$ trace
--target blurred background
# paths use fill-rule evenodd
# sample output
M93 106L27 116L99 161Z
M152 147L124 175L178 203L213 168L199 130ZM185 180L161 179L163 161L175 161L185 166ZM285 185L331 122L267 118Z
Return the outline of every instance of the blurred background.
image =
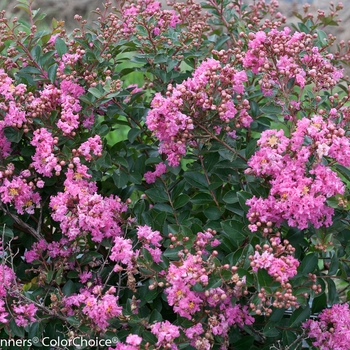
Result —
M42 11L48 15L47 19L47 23L51 23L51 19L54 18L65 21L67 30L70 31L76 27L76 24L73 18L76 13L91 21L96 17L91 12L98 7L103 8L104 0L34 0L34 9L41 8ZM308 3L310 4L309 12L317 13L317 9L321 9L327 11L331 0L279 0L280 6L280 10L284 15L288 17L289 22L296 21L293 17L293 12L303 12L303 4ZM5 9L7 13L7 17L18 14L18 10L15 9L17 2L16 0L0 0L0 9ZM345 25L340 27L335 27L332 33L336 35L339 40L350 40L350 29L349 31ZM345 0L344 4L344 8L341 13L341 17L344 23L348 23L350 19L350 6L346 6L346 3L350 0ZM248 4L253 2L253 0L243 0ZM166 3L166 0L158 0L165 3ZM338 3L340 1L334 1L334 3ZM111 0L114 2L117 0Z

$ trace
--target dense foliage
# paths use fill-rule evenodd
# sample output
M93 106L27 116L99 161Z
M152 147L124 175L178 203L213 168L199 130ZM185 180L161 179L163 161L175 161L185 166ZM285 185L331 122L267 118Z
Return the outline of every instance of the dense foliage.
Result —
M343 67L350 58L347 45L326 34L326 26L338 24L337 16L343 5L331 5L329 14L309 15L307 5L295 25L288 27L276 1L258 0L248 7L239 0L209 0L201 6L191 0L162 9L159 2L151 0L126 1L113 8L109 2L96 11L99 20L91 27L77 14L78 29L68 36L62 22L53 21L51 30L38 31L43 15L25 0L20 0L18 7L28 13L29 22L7 19L3 11L0 16L0 219L2 224L0 282L0 336L2 349L81 349L297 349L306 346L317 349L348 349L350 338L349 284L350 272L349 190L350 178L350 91Z

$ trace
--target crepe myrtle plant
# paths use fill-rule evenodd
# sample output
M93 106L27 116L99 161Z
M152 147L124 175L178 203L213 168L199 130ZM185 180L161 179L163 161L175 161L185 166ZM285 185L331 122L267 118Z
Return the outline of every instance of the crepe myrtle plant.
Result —
M327 32L329 25L341 25L338 14L343 4L331 4L329 12L309 13L306 5L294 25L288 25L275 0L258 0L247 6L239 0L209 0L201 5L191 0L181 3L170 2L166 8L154 0L106 2L101 9L96 9L96 22L89 24L76 14L77 29L67 34L63 22L54 19L50 25L41 25L45 16L35 9L35 1L20 0L18 6L26 16L7 18L5 11L0 12L0 255L0 336L2 349L52 349L169 349L348 349L350 337L349 294L350 263L349 198L350 170L350 85L346 75L350 54L348 45ZM98 339L105 341L99 345L84 342Z

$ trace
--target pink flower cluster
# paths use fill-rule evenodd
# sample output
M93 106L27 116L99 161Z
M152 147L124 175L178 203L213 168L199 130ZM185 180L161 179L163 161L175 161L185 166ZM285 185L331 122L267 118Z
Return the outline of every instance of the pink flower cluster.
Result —
M26 92L26 85L22 84L14 85L13 79L9 77L7 73L5 73L4 69L0 69L0 109L3 110L3 118L0 122L0 157L4 158L8 156L11 150L11 143L6 137L4 133L4 128L8 126L19 128L23 126L27 121L25 112L21 104L15 100Z
M311 119L304 118L298 121L296 129L289 138L285 136L283 130L270 130L263 132L257 144L261 147L251 158L248 163L250 167L246 173L268 178L271 185L270 195L266 199L254 197L246 202L250 207L248 214L250 223L249 227L251 231L255 231L259 228L264 228L264 232L269 232L266 226L268 222L279 225L286 219L289 226L304 229L310 224L318 228L324 225L331 226L334 209L327 206L326 199L344 192L344 185L336 172L322 162L323 157L332 158L342 165L349 166L350 144L349 140L345 135L345 131L331 121L326 122L319 116L315 116Z
M90 137L86 142L82 143L78 149L78 153L83 156L85 157L86 161L91 161L92 159L92 154L99 157L102 155L102 141L99 135L95 135L94 137Z
M334 304L331 308L323 310L319 315L317 320L310 319L302 325L310 339L314 339L312 345L322 350L345 350L349 349L350 337L350 312L348 304Z
M54 153L55 140L50 132L45 128L41 128L34 131L33 137L30 144L36 148L34 156L32 156L33 162L32 164L37 173L41 174L47 177L52 177L52 171L61 172L61 165L58 164L58 160Z
M4 102L0 102L0 108L5 111L5 115L3 121L4 123L2 127L7 126L21 127L26 121L26 116L24 111L23 111L20 103L16 102L16 98L24 94L27 89L25 84L19 84L15 86L13 83L13 79L8 76L4 69L0 69L0 101L1 101L3 98Z
M302 32L296 32L292 35L290 28L286 27L281 31L273 29L266 33L260 30L256 33L249 33L248 49L243 60L243 66L247 68L251 68L254 74L262 73L262 81L261 88L265 95L269 95L273 94L273 88L276 87L284 91L286 86L290 79L294 79L296 84L302 88L308 83L312 82L317 90L333 87L343 75L343 71L336 68L330 63L334 55L321 53L318 48L313 46L313 41L311 36Z
M97 189L96 184L87 180L92 176L88 174L88 168L84 165L80 164L80 160L77 156L73 161L72 167L67 170L66 175L66 179L64 183L65 191L51 197L50 204L52 211L52 218L60 223L60 227L63 234L71 240L75 240L79 236L84 236L91 232L92 240L96 242L101 242L104 238L120 236L121 232L120 222L122 213L126 211L127 207L121 202L120 198L116 196L104 197L96 193Z
M13 309L15 315L14 315L17 326L21 326L26 327L30 322L34 322L36 321L35 317L34 317L37 311L37 307L33 304L23 304L25 305L14 306Z
M151 332L156 335L158 341L157 341L156 345L161 347L168 348L169 348L173 350L179 349L178 348L176 344L174 344L174 340L180 336L180 327L173 325L168 321L163 321L165 322L159 322L155 323L152 327Z
M0 158L4 158L6 157L10 154L11 150L11 143L6 137L3 130L5 126L3 121L0 121Z
M28 115L32 117L37 117L50 115L51 111L52 111L58 108L61 93L60 89L59 89L52 84L48 84L43 87L43 90L39 91L39 96L37 97L28 98L27 104L28 103L27 107Z
M193 245L197 252L196 256L188 252L181 260L181 263L171 263L166 277L166 281L169 286L165 291L169 305L173 306L173 310L182 317L192 320L194 316L200 314L208 305L211 311L206 313L208 317L206 325L203 321L204 330L198 326L193 331L191 345L195 346L195 344L200 343L206 348L207 340L199 335L206 332L226 337L230 329L234 325L241 327L254 323L254 318L249 315L247 307L243 307L231 303L232 296L238 299L243 295L242 291L245 287L245 278L241 278L236 274L233 275L229 285L207 289L208 284L215 275L211 261L212 256L204 249L209 245L218 245L213 236L213 230L197 233L197 238ZM196 291L195 286L201 286L205 291ZM192 330L185 330L190 334ZM207 259L203 258L208 255Z
M59 71L63 76L64 74L64 72L67 67L73 67L76 62L81 58L84 52L83 50L79 50L79 52L72 53L68 53L68 52L62 55L62 57L59 62L58 72Z
M260 269L266 269L269 274L282 284L285 284L290 278L294 277L297 273L297 268L300 264L298 260L293 257L294 256L288 255L279 257L275 257L273 253L266 250L262 253L255 251L255 253L251 265L254 272L256 272Z
M159 177L165 173L166 173L166 165L163 163L158 163L155 168L155 171L153 172L149 171L144 174L145 181L149 184L153 183L155 182L157 177Z
M154 21L154 27L152 34L157 36L164 32L169 28L175 28L178 23L182 23L179 17L173 10L162 10L160 2L152 0L139 0L137 5L135 4L131 4L123 8L123 28L124 34L128 35L136 32L136 24L143 24L140 18L138 21L138 17L141 13L149 21Z
M21 176L15 176L14 175L12 179L4 178L0 186L0 198L3 203L7 203L13 205L18 214L25 214L23 213L33 214L35 208L39 203L41 199L40 195L34 191L34 186L28 184L24 176L20 175Z
M111 348L111 347L107 350L138 350L140 349L140 345L142 341L142 338L139 336L135 334L132 334L128 335L125 342L127 343L125 344L121 342L118 343L115 348Z
M5 324L9 322L9 313L6 307L9 304L4 300L8 297L9 292L16 288L15 283L16 276L13 270L7 266L2 264L0 267L0 323ZM34 304L21 304L19 305L13 305L12 308L11 315L14 319L17 326L27 326L31 322L36 322L35 316L37 309Z
M138 226L137 229L137 236L139 241L141 241L143 248L147 249L150 253L152 257L154 262L158 263L162 261L161 256L162 252L160 248L162 239L161 235L159 231L153 231L151 227L145 225L143 226Z
M14 271L12 269L5 265L1 264L0 267L0 298L5 298L7 294L7 289L12 287L15 281L16 276L15 275Z
M239 105L235 105L232 99L233 95L244 94L244 83L248 80L246 72L237 70L232 63L222 66L220 61L213 59L207 59L201 63L191 77L175 87L169 85L166 99L157 92L151 104L152 108L145 119L148 127L160 141L159 152L166 154L170 165L177 166L182 156L186 154L187 145L194 141L193 133L203 133L203 128L208 128L212 133L216 134L222 130L222 123L235 122L235 127L249 127L253 119L248 115L249 101L241 101ZM218 111L219 118L210 118L210 111ZM196 123L201 124L202 128L194 128ZM231 130L229 126L227 131Z
M191 319L194 314L200 310L204 302L204 294L196 292L190 289L196 284L199 283L207 286L209 278L207 273L201 272L203 268L202 262L203 262L202 258L188 253L185 260L183 260L181 267L171 262L168 272L167 281L170 285L165 291L169 305L173 306L174 312L178 313L182 317Z
M57 123L57 127L59 127L65 134L69 134L79 127L79 116L78 112L80 112L82 108L78 98L86 91L81 86L69 80L65 80L60 84L61 94L60 101L62 109L60 119Z
M48 258L53 259L59 257L63 258L67 258L71 256L75 252L80 252L79 247L80 246L72 245L70 239L69 241L65 236L58 241L55 241L48 243L43 239L37 242L33 243L32 248L24 253L25 260L29 263L40 260L46 262Z
M116 236L113 241L114 244L111 250L110 260L114 261L119 263L114 266L114 271L117 272L123 270L123 267L118 264L120 263L124 265L127 265L127 268L131 269L132 268L135 261L136 256L134 250L133 252L133 247L131 239L127 239L122 237Z
M100 330L104 330L108 327L110 318L118 317L122 312L122 307L117 304L118 296L112 295L116 293L115 287L112 287L104 294L101 286L96 286L91 289L82 289L79 294L75 294L64 298L63 303L67 309L67 315L70 316L81 313L86 316L90 323L94 328L98 327Z

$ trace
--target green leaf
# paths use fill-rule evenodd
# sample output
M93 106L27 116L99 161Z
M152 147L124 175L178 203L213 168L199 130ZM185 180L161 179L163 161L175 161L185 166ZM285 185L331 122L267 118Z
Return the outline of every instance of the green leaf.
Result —
M266 325L263 330L263 334L267 337L277 337L280 333L280 332L276 327L276 323L270 320Z
M4 129L4 133L7 139L12 142L17 143L21 140L24 132L23 129L16 129L11 127L7 127L5 128Z
M9 324L10 329L12 333L20 338L24 339L25 333L24 328L22 327L17 326L14 320L15 319L11 319L10 323Z
M209 172L215 167L215 166L219 161L220 157L219 153L215 152L211 153L208 153L204 155L204 165L208 173Z
M283 345L290 350L294 350L299 349L299 343L297 343L292 347L289 346L297 339L297 335L292 331L288 330L289 331L283 331L282 335Z
M279 130L283 130L284 134L284 135L288 137L290 135L290 131L288 127L287 127L285 123L281 122L271 122L270 127L271 129L279 131Z
M151 314L149 318L149 324L153 324L154 323L163 321L163 318L161 314L155 309L154 309Z
M339 266L339 260L336 254L335 253L332 257L330 267L328 271L328 275L335 275L337 273Z
M184 190L186 186L186 181L182 180L180 182L175 185L171 191L171 196L173 200L176 200L179 195L181 195Z
M132 128L134 129L130 129L128 133L128 139L131 144L134 142L137 137L141 134L142 130L141 130L137 128Z
M244 211L246 213L248 212L249 208L246 204L246 201L254 196L251 195L253 194L247 193L249 192L239 191L241 192L237 192L237 196L239 203L241 207Z
M198 172L188 172L184 174L184 179L191 185L199 189L207 189L208 187L208 183L205 176L202 174Z
M327 277L326 283L327 281L328 291L328 304L331 305L335 304L335 303L339 302L339 297L336 286L333 280L328 278Z
M124 171L120 170L115 170L113 173L112 177L115 184L118 188L122 188L127 184L129 180L128 176Z
M82 256L82 257L80 261L79 260L80 265L85 265L91 262L92 261L100 259L103 257L102 254L95 251L90 251L86 253Z
M326 45L328 41L328 37L326 33L324 31L320 30L316 30L318 36L318 40L317 40L320 46L322 47Z
M316 253L311 253L307 255L306 255L302 261L298 268L298 274L306 275L309 273L314 272L315 268L316 269L318 262L318 257Z
M54 83L56 79L56 77L58 65L56 63L54 64L53 65L49 67L48 72L48 77L52 83Z
M47 272L46 279L46 281L49 285L50 283L51 282L53 277L54 271L50 270Z
M320 312L327 307L327 298L325 293L322 293L322 294L314 298L312 304L312 313L316 313Z
M59 56L61 57L63 54L67 53L68 49L67 45L66 44L61 38L57 37L55 41L55 47Z
M300 31L306 33L307 35L310 31L310 29L303 23L299 22L298 25Z
M78 320L75 316L69 316L71 317L67 317L66 319L70 325L71 324L73 326L79 326L80 324L79 318Z
M40 59L42 55L41 47L38 45L37 45L31 50L31 54L35 62L38 62Z
M167 258L171 260L177 260L179 259L178 254L183 248L181 247L175 247L173 248L169 248L164 251L163 255Z
M276 323L280 322L280 321L283 317L285 312L285 308L275 308L272 313L269 319L272 321Z
M221 286L223 281L222 280L220 277L211 277L209 280L208 284L205 289L217 288Z
M12 238L14 237L14 233L13 233L12 229L11 229L8 227L4 225L4 226L0 233L0 238L3 234L6 237Z
M210 220L217 220L221 218L222 212L216 207L209 207L204 210L204 215Z
M40 338L41 335L43 331L43 322L34 322L28 326L28 338L31 338L36 337Z
M269 275L267 271L263 269L259 269L257 273L258 280L260 288L265 287L269 287L274 281L272 277L272 276Z
M232 191L227 192L224 196L223 199L224 202L228 204L232 204L238 202L237 193L237 192L232 190Z
M182 207L188 203L190 199L190 197L189 196L185 194L182 194L176 198L173 204L175 209L178 209Z
M76 271L69 271L67 275L67 278L72 279L78 278L79 276L78 277L78 272Z
M236 350L243 350L252 349L252 347L254 343L254 336L245 336L233 344L235 346L231 347Z
M198 193L200 194L196 194L193 198L192 196L191 201L194 204L203 205L207 204L211 204L213 201L213 197L206 193Z
M295 310L292 315L289 322L289 327L293 328L294 327L299 327L305 320L309 318L310 314L310 307L307 305L305 308L301 307Z
M347 168L339 164L337 164L336 167L337 169L340 173L342 175L349 181L350 181L350 170Z
M68 280L66 284L63 286L62 291L65 296L69 296L76 292L76 286L74 282L70 280Z
M13 7L16 8L20 9L24 11L29 15L31 14L31 12L29 8L28 4L18 4L15 6Z
M99 89L95 87L91 87L88 91L89 92L98 99L99 99L103 96L104 92L100 91Z
M248 237L246 233L243 231L244 225L244 224L238 221L234 220L229 220L221 222L221 225L225 233L227 234L231 241L234 246L237 247Z
M42 74L41 70L38 68L30 66L27 66L23 68L18 72L18 75L27 74L35 75Z
M221 50L224 44L225 43L231 38L227 35L221 35L216 41L215 39L214 49L217 50Z
M153 188L145 191L146 195L154 202L159 203L169 202L167 201L169 200L167 194L158 188Z
M245 155L248 160L255 152L257 148L257 139L252 139L248 144L245 151Z
M261 113L260 112L259 106L257 102L253 100L250 100L250 104L251 110L250 108L251 113L250 113L253 118L259 117L257 116Z

